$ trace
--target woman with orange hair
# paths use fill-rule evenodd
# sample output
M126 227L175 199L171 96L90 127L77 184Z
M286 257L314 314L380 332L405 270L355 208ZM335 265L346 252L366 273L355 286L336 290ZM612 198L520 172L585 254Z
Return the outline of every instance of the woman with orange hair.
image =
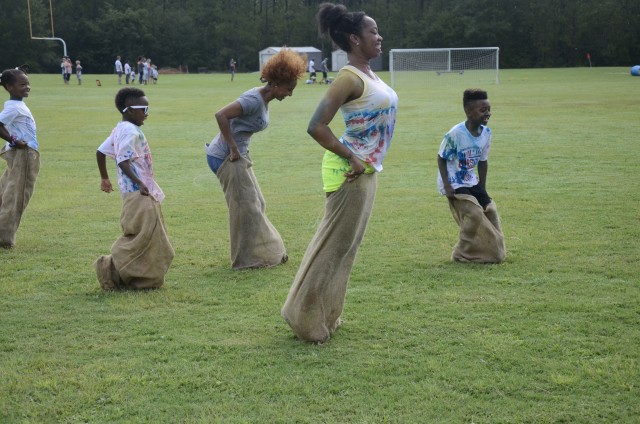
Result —
M206 147L208 165L218 178L222 187L229 210L231 259L233 269L256 268L276 266L287 261L288 257L282 239L265 214L265 202L252 167L253 163L249 156L249 146L252 135L267 128L269 121L268 103L277 98L278 102L292 95L299 78L306 73L306 59L291 50L283 48L264 65L261 74L261 80L265 85L253 88L243 93L238 99L219 110L215 115L220 132Z

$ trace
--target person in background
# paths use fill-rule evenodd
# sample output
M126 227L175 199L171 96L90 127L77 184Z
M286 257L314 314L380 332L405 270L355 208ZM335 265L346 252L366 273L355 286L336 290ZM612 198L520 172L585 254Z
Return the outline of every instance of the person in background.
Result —
M65 66L65 84L69 85L70 83L70 75L72 74L73 68L71 60L67 57L64 64Z
M151 76L153 80L153 84L157 84L158 78L159 73L158 72L157 66L154 64L152 64L151 67Z
M323 75L321 82L327 84L328 82L328 58L324 58L321 63L321 71Z
M62 58L60 65L61 71L61 75L63 79L63 82L66 86L65 68L66 56Z
M137 69L139 81L138 81L141 86L143 83L143 71L145 59L141 56L138 56L137 61Z
M351 12L342 4L321 3L317 17L320 33L331 37L332 41L347 53L348 64L342 68L318 105L308 125L308 132L325 150L322 166L323 189L326 194L325 214L305 253L281 312L282 316L299 339L316 343L324 343L342 323L341 319L349 277L373 207L377 186L377 173L383 170L382 163L390 145L395 125L398 100L397 94L370 69L370 61L381 55L382 39L375 20L363 12ZM332 131L330 124L340 109L346 128L339 139Z
M309 60L308 68L309 76L309 80L313 81L314 84L316 80L316 78L315 61L312 59Z
M143 61L142 66L142 84L147 86L150 73L150 59L147 59Z
M230 60L230 68L231 80L233 83L235 74L236 68L236 62L233 57Z
M125 83L128 85L130 83L131 71L131 67L128 60L125 60L124 67Z
M265 85L253 88L245 92L237 99L216 112L215 117L220 131L210 143L206 145L206 158L211 171L216 175L222 187L228 207L229 214L231 263L233 269L258 268L275 266L287 261L288 257L281 236L266 216L266 204L253 170L253 163L249 155L249 147L252 135L267 128L269 124L269 103L274 100L281 101L292 95L298 80L306 71L305 60L292 50L284 48L264 64L261 74L261 80Z
M123 67L120 56L117 56L115 63L115 72L118 76L118 84L121 85L121 81L123 72Z
M82 68L80 60L76 60L75 65L76 63L76 73L78 84L78 85L82 85Z

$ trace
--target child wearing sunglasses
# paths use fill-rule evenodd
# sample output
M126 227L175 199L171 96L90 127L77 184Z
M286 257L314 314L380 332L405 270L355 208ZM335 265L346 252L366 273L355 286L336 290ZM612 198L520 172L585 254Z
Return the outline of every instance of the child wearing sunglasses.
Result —
M118 92L115 99L115 104L122 117L122 121L117 124L108 138L101 144L96 153L97 162L101 177L101 190L107 193L113 191L106 166L106 156L116 160L118 171L118 184L123 200L123 204L120 222L123 234L111 247L111 254L100 256L94 264L102 290L142 289L159 288L164 282L164 278L174 256L174 251L168 237L160 206L164 198L164 194L154 179L150 149L146 138L140 127L144 124L149 112L149 102L143 91L133 87L125 87Z

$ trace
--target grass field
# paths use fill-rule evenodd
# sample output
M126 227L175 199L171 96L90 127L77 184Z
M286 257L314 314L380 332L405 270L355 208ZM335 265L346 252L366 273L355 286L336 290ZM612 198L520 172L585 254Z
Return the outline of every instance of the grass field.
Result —
M238 74L232 84L226 74L160 76L158 85L145 87L152 108L144 129L152 149L156 177L167 196L162 208L176 254L164 288L153 292L102 293L91 264L119 236L120 195L101 193L94 152L120 118L112 101L118 88L115 75L85 76L84 86L63 86L60 75L31 75L32 91L27 102L37 120L42 166L35 192L19 230L16 249L0 252L0 422L66 423L162 422L177 423L221 422L496 423L635 423L640 418L640 263L640 192L637 178L640 80L622 68L500 71L501 85L487 85L494 115L489 122L494 134L487 187L501 213L508 252L505 264L489 266L453 264L449 258L458 233L445 199L436 194L436 155L443 134L463 117L460 86L423 86L417 80L398 87L400 106L395 136L381 175L375 208L349 283L342 327L328 343L319 347L296 340L279 313L298 265L324 210L319 170L322 150L306 133L307 123L326 86L300 84L292 98L270 104L271 127L255 136L250 150L267 205L268 215L285 240L290 259L284 266L258 271L230 271L227 209L219 184L206 165L203 145L217 133L213 112L259 82L257 74ZM333 123L337 133L343 128L339 115ZM116 165L109 163L113 183Z

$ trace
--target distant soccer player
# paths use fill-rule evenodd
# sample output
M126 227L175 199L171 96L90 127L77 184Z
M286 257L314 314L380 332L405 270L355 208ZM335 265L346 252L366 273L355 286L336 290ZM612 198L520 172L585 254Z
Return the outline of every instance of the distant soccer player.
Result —
M316 79L316 75L315 62L313 59L310 59L308 63L308 65L309 79L315 83Z
M505 255L505 246L499 218L495 204L486 191L489 152L491 144L491 130L486 126L491 115L491 107L486 90L468 89L463 93L463 106L467 119L451 128L444 136L438 154L438 188L440 193L448 198L451 211L455 220L460 226L460 239L453 251L452 257L454 261L492 263L503 262ZM477 166L478 172L477 176L475 170Z
M328 58L324 58L321 63L321 71L323 75L323 80L322 78L321 83L323 83L327 84L328 82Z

